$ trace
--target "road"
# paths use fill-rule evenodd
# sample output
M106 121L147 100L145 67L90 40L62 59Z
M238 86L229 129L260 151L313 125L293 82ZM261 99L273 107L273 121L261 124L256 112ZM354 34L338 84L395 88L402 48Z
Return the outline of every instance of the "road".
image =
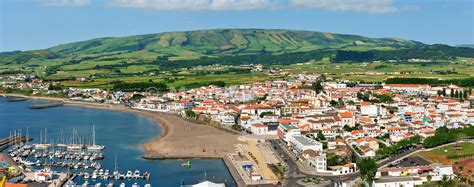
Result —
M341 175L319 174L309 173L303 170L299 167L295 157L283 144L280 140L269 140L272 146L277 154L280 155L286 166L287 170L285 174L285 181L283 182L283 186L302 186L297 183L298 179L303 179L308 177L312 177L326 179L332 181L332 186L340 183L344 181L351 181L359 177L359 173L355 173L347 175Z

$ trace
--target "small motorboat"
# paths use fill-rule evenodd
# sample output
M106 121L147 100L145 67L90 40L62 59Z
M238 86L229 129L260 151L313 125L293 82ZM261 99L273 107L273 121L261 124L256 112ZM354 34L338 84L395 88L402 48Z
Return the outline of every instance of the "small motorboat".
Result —
M139 170L135 170L134 174L133 175L134 178L137 179L140 177L140 171Z
M122 183L118 186L121 187L125 187L126 186L125 183Z
M126 178L132 178L133 175L131 171L129 169L126 174Z
M87 172L85 172L84 175L84 179L89 179L90 177L89 173Z

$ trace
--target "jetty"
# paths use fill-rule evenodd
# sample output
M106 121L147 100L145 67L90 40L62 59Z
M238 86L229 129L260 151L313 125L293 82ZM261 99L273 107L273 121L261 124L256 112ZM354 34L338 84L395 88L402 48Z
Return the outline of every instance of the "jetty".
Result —
M43 109L57 107L62 106L65 104L62 102L56 102L52 103L44 104L35 105L28 107L31 109Z
M9 102L18 102L25 101L29 99L28 97L12 96L6 96L6 98L7 98Z

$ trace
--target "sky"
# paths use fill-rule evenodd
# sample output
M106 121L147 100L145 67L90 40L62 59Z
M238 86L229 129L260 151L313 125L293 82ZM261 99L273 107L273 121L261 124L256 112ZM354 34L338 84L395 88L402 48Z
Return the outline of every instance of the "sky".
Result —
M474 0L0 0L0 51L27 50L42 49L61 44L102 37L112 37L156 33L170 31L183 31L222 28L254 28L306 30L360 35L374 38L391 37L420 41L429 44L474 44Z

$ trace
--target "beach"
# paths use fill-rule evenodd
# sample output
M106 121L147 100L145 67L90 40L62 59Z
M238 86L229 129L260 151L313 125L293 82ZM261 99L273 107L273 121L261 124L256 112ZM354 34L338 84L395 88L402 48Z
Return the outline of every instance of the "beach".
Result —
M228 153L235 152L234 145L238 143L238 135L233 134L209 125L204 125L186 120L176 115L162 112L156 112L133 109L120 105L93 104L74 102L66 102L65 106L77 106L119 111L124 112L129 112L144 116L153 120L163 127L164 133L158 136L154 139L144 144L143 147L147 153L143 158L152 159L166 159L181 158L185 159L208 158L222 158Z
M150 141L142 145L146 153L143 157L147 159L206 159L211 158L220 159L229 153L235 152L234 145L238 143L238 135L226 131L210 125L199 124L170 113L149 111L134 109L120 105L114 105L95 103L91 103L70 101L58 98L32 97L28 97L33 100L56 101L63 101L65 106L76 106L92 108L119 111L132 113L146 117L155 121L157 125L161 125L164 130L162 134L158 134Z

